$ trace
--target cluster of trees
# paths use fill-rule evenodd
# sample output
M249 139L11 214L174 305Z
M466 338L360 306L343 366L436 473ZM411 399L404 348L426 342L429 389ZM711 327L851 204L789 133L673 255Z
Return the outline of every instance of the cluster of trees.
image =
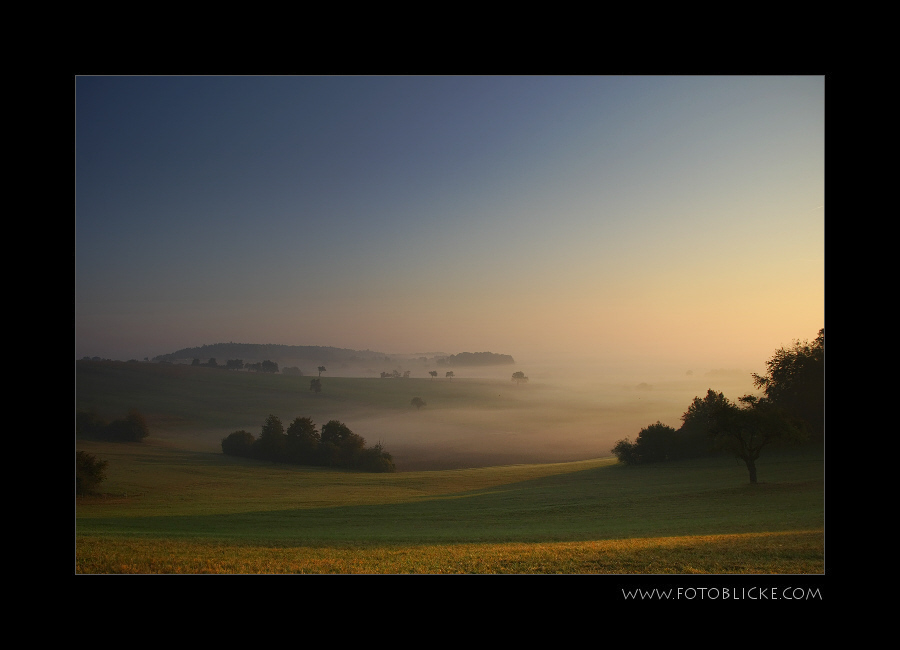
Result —
M251 364L244 364L246 369L258 372L273 373L277 373L279 369L278 365L275 361L265 360L264 361Z
M202 363L199 358L194 358L191 365L197 367L202 367L223 368L227 370L240 370L245 368L256 372L277 373L279 368L277 363L270 360L265 360L260 362L244 364L243 359L231 359L227 360L225 365L218 364L215 358L210 358L206 363Z
M620 461L629 464L639 464L694 457L716 452L730 452L746 464L751 483L757 483L757 461L763 449L769 445L790 444L810 439L818 441L824 439L824 327L812 343L796 341L791 348L780 348L766 364L766 375L753 374L754 385L763 390L763 396L745 395L732 402L719 392L709 389L705 398L696 397L682 416L682 425L678 430L659 422L642 429L634 442L627 438L617 442L612 451Z
M76 436L80 438L120 442L140 442L149 435L149 430L144 417L140 412L133 408L128 411L125 418L115 420L108 422L93 411L81 410L76 411Z
M245 430L235 431L221 441L223 454L286 463L317 466L338 467L373 472L396 472L392 456L384 449L381 443L368 448L364 438L354 433L344 424L337 420L328 421L318 432L313 421L306 417L298 417L285 429L280 419L274 415L269 415L262 427L258 439Z
M191 365L195 367L219 367L217 362L215 358L210 358L206 363L202 363L199 358L193 358Z
M437 362L440 365L467 366L502 365L516 363L511 355L502 354L498 354L490 352L463 352L438 359Z
M402 372L396 369L390 372L381 372L380 375L382 379L390 378L395 379L400 378L409 379L412 371L407 370ZM435 375L437 373L433 371Z

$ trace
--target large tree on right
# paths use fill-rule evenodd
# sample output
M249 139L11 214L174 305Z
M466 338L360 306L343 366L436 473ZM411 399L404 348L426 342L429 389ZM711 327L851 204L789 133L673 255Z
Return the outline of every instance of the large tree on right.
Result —
M824 328L819 331L817 338L811 344L807 341L795 341L792 347L778 349L772 358L766 362L767 371L765 375L752 374L755 386L763 390L765 402L777 408L785 415L806 428L811 438L818 440L824 439L825 411L825 389Z
M696 397L682 417L684 430L703 430L711 440L715 449L731 453L744 462L748 470L750 483L757 484L757 462L763 449L773 444L796 443L806 438L806 433L764 398L760 399L752 395L745 395L738 399L738 403L731 402L723 394L709 389L705 398Z

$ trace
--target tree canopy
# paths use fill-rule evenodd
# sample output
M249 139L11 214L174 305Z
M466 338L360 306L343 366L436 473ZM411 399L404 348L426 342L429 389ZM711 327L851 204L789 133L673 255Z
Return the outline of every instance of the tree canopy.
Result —
M786 415L806 427L811 437L820 440L824 435L825 389L825 372L824 327L812 343L797 340L790 348L780 348L766 363L767 372L763 375L753 374L754 385L762 390L768 403L779 409Z
M686 424L693 420L705 427L715 449L729 452L744 462L748 470L751 483L757 483L757 472L756 463L764 447L776 442L796 442L805 439L804 431L800 429L776 407L766 400L750 395L743 395L735 405L721 394L710 389L704 399L696 398L682 418Z
M287 440L282 421L277 416L270 414L262 426L259 439L256 442L257 452L259 457L269 460L276 460L284 456Z

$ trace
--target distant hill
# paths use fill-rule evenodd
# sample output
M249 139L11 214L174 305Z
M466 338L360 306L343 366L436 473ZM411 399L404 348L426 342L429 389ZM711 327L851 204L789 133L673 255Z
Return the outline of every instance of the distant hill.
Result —
M382 359L387 355L369 350L362 351L332 347L314 346L300 346L273 344L218 343L199 347L185 348L172 353L156 356L153 361L161 361L178 362L197 358L204 362L210 358L214 358L222 364L228 359L241 359L245 361L257 361L268 360L279 361L283 359L309 359L317 363L340 362L354 363Z
M307 360L317 363L332 363L357 364L388 361L395 355L369 350L357 350L323 346L306 346L271 344L253 344L228 342L181 349L175 352L154 357L152 361L177 363L200 359L203 363L212 357L221 365L230 359L240 359L247 363L271 360L280 363L286 360ZM513 357L509 355L489 352L462 352L452 355L435 357L439 365L462 367L467 366L510 365L515 363Z

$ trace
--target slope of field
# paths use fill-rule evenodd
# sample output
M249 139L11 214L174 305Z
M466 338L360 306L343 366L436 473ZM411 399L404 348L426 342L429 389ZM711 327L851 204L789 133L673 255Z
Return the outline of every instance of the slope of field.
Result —
M165 572L184 571L167 559L186 552L196 562L201 548L219 547L215 554L242 557L248 571L282 572L292 565L255 565L273 549L291 549L290 558L310 560L328 549L360 549L374 562L356 567L365 572L382 572L375 558L404 550L422 556L417 573L434 560L433 548L479 545L510 549L509 545L562 545L571 551L573 543L619 542L610 547L627 554L635 551L634 540L645 540L644 548L658 544L678 547L667 571L681 572L685 561L700 572L783 572L820 573L823 569L824 500L822 458L808 450L772 454L767 463L770 481L751 487L744 470L729 459L695 461L640 468L622 467L609 458L582 462L375 475L283 466L174 448L165 443L86 443L80 446L111 463L105 495L76 499L76 560L80 571L120 571L108 562L130 548L137 572L151 572L149 561ZM699 546L712 554L703 564L686 558L699 554ZM580 559L573 569L560 565L549 572L584 572ZM536 547L516 553L547 552ZM458 568L474 561L468 554ZM315 572L311 563L301 571ZM779 557L788 564L772 564Z

